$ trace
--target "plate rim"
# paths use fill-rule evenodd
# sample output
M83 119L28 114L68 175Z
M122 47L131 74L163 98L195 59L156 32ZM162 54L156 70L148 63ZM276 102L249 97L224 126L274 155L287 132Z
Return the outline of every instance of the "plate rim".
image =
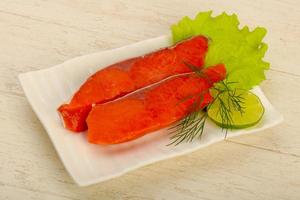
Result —
M38 76L38 73L45 72L49 70L53 70L62 66L67 63L77 62L82 59L89 59L94 56L98 56L107 52L109 52L121 50L130 46L132 47L140 44L146 42L150 42L154 40L170 40L170 35L165 35L156 37L144 40L127 45L120 47L101 51L90 54L80 56L72 58L62 63L53 66L48 68L22 73L18 75L18 79L20 82L26 98L28 101L32 109L38 118L48 135L55 149L55 150L69 175L70 175L76 184L80 186L86 186L109 180L115 178L119 177L127 173L135 170L144 166L180 156L190 153L194 152L202 148L204 148L210 145L224 140L222 139L213 140L203 145L198 145L192 148L178 152L175 154L168 155L164 157L159 158L155 158L135 164L134 166L130 166L116 173L109 175L110 176L99 177L92 180L80 180L71 172L70 167L67 163L66 159L62 155L59 145L55 140L53 135L47 126L45 120L38 111L38 109L34 103L33 97L30 96L29 87L26 86L29 78L30 80L30 76ZM257 133L275 126L281 123L284 119L281 113L274 108L274 107L264 94L260 87L258 86L254 88L263 94L265 99L269 102L271 107L278 113L278 117L270 123L262 127L255 129L250 130L240 129L245 130L232 136L231 134L228 138L236 137L242 135L253 133Z

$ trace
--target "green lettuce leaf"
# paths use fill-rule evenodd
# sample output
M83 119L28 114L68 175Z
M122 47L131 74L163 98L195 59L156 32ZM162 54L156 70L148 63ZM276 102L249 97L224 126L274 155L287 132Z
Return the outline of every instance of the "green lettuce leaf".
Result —
M218 16L214 17L211 16L212 12L200 12L193 20L188 17L185 17L171 27L174 44L178 42L196 35L205 35L209 40L209 48L206 56L205 63L206 67L221 63L225 64L228 74L227 81L232 82L237 82L234 87L244 89L251 89L253 86L258 85L265 79L264 71L269 69L269 63L262 60L267 50L267 44L263 43L262 41L267 32L265 28L259 27L256 28L252 31L246 26L239 30L239 20L235 14L231 15L224 13Z

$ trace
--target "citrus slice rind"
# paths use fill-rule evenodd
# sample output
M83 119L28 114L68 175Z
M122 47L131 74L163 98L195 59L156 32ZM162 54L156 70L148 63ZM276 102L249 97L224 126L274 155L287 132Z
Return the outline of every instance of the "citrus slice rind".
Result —
M261 120L264 113L264 107L261 102L258 96L253 93L249 91L243 90L236 90L235 95L240 96L242 100L241 104L243 108L243 112L241 112L234 107L230 97L227 91L223 93L218 97L222 100L217 99L209 106L208 111L208 115L211 120L219 126L226 129L241 129L250 127L255 125ZM221 100L226 103L227 108L229 108L231 118L230 122L225 120L220 113Z

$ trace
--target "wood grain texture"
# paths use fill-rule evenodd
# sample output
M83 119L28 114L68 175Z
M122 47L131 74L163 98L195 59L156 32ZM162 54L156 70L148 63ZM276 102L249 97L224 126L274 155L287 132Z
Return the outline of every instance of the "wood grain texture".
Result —
M300 71L298 65L300 61L300 2L296 0L267 0L207 1L195 0L183 1L175 0L171 1L161 0L143 1L118 0L108 1L88 0L84 1L70 0L0 0L0 7L0 118L0 199L57 199L61 200L76 199L225 199L300 199L300 130ZM17 75L22 72L47 68L77 56L125 45L138 41L168 33L170 25L185 15L194 16L198 11L212 9L217 13L224 11L238 14L242 24L248 24L253 27L257 25L265 26L269 31L266 41L270 46L266 59L272 63L272 69L268 74L268 80L263 83L262 87L268 98L284 114L285 122L278 127L256 134L243 136L225 141L188 155L147 166L116 179L84 188L77 187L66 172L53 147L45 131L30 107L17 80Z

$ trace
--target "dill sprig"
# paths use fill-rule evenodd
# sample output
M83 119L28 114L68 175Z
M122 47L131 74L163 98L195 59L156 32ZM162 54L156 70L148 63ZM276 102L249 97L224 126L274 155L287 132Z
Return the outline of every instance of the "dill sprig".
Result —
M234 88L230 86L238 83L236 82L229 82L225 79L211 89L217 91L215 96L213 102L208 105L207 110L209 110L212 105L216 103L219 107L217 113L217 118L220 114L221 122L223 125L223 130L225 130L225 138L227 137L228 129L232 129L233 123L233 111L237 111L242 115L243 115L245 107L244 108L245 99L242 95L242 93L238 92L241 89Z
M245 109L244 104L245 100L241 93L237 91L240 90L231 86L237 82L228 82L226 79L214 85L211 89L211 93L213 93L214 99L204 110L199 109L204 99L204 94L208 91L202 91L201 93L184 98L180 103L181 103L190 99L194 99L192 106L190 106L188 115L177 123L177 124L170 128L171 142L167 145L177 145L183 142L191 142L196 139L200 139L204 132L205 124L208 117L208 111L213 104L217 103L219 107L217 114L221 116L221 121L225 128L221 129L225 130L225 139L227 136L228 129L232 129L233 119L233 111L238 111L242 115ZM202 70L190 64L184 63L198 76L203 78L207 78L206 77Z
M170 133L172 136L169 138L173 141L167 145L175 145L175 146L183 142L192 142L195 138L199 138L200 139L203 133L205 125L206 120L208 116L207 112L200 113L202 112L199 109L204 97L202 94L195 96L200 100L195 100L189 109L190 109L190 113L186 117L181 120L180 120L178 124L170 128L171 132Z
M173 141L167 145L173 145L177 146L179 144L183 142L191 142L196 138L201 139L202 133L203 135L206 120L208 116L207 111L202 114L198 112L192 112L194 113L190 114L182 120L179 123L176 127L172 127L171 129L176 129L176 134L174 134L169 138Z

